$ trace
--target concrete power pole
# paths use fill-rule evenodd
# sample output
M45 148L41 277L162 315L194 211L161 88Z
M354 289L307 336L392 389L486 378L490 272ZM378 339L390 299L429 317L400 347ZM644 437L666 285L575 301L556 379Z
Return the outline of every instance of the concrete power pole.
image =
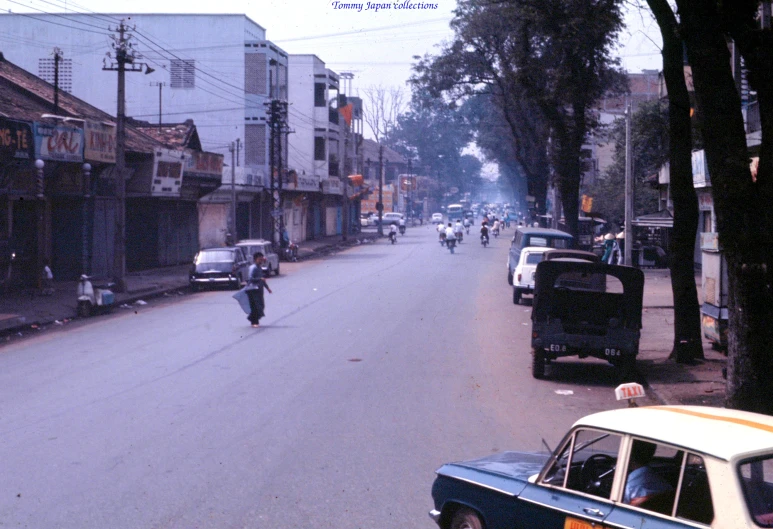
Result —
M155 70L145 64L135 62L139 56L135 52L130 41L129 29L122 20L116 29L109 28L109 31L117 32L119 36L111 35L113 40L112 47L115 53L114 60L109 52L102 71L114 71L118 72L116 131L115 195L116 199L115 210L115 228L113 270L113 278L115 282L115 291L120 292L126 292L125 278L126 270L125 248L126 244L126 193L125 170L125 72L141 72L144 65L146 75Z
M624 249L624 264L628 266L632 266L632 230L633 208L633 157L631 128L632 124L632 105L630 101L627 106L625 115L626 123L626 153L625 176L625 194Z
M378 218L378 234L380 238L384 235L382 222L383 218L383 209L384 211L383 201L383 146L379 144L379 175L378 173L379 181L379 199L377 204Z

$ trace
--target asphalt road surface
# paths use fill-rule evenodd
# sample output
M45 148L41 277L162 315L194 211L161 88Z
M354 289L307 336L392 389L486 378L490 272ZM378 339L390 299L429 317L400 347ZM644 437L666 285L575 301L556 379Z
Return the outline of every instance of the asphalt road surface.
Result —
M319 261L281 265L284 275L269 282L275 294L267 296L267 317L253 330L228 291L207 292L148 307L0 348L0 527L63 528L432 528L430 489L436 467L447 461L477 457L503 450L542 450L543 440L553 448L574 420L588 413L615 407L613 368L591 360L561 363L550 381L535 381L530 376L530 307L513 305L504 267L512 229L484 249L472 235L452 255L438 244L432 227L413 227L392 246L386 241L360 246Z

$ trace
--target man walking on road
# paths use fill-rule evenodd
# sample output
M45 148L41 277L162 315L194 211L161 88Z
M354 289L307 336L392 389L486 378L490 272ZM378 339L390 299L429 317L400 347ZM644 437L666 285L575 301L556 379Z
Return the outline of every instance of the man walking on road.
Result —
M260 251L253 254L254 263L249 267L248 278L247 293L251 312L247 317L253 327L259 327L259 320L265 316L264 287L270 294L272 292L264 278L264 273L262 267L265 257Z

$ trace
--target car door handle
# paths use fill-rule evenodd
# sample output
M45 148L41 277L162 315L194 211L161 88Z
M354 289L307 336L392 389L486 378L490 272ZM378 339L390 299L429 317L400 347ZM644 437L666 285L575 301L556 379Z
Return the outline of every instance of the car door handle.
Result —
M585 507L583 510L586 514L594 515L595 516L602 517L604 516L604 512L596 508Z

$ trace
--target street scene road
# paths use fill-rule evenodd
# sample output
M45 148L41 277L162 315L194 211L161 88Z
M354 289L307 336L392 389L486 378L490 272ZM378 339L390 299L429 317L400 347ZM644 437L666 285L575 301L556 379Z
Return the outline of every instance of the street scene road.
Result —
M0 355L1 442L0 519L8 527L343 527L434 527L427 514L434 471L441 463L511 449L538 451L554 447L574 420L588 413L614 407L614 370L603 362L580 361L542 382L530 375L530 307L513 305L504 275L511 230L484 249L471 234L452 255L437 243L435 230L426 226L412 228L392 246L385 239L321 260L283 265L283 275L269 282L275 294L267 296L267 315L258 329L251 328L229 291L204 292L134 313L128 312L4 347Z

